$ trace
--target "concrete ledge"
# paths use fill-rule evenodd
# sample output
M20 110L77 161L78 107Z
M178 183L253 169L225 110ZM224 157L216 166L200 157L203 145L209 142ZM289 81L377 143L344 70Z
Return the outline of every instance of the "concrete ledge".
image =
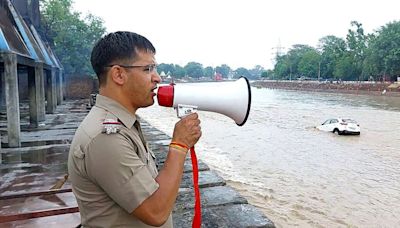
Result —
M271 228L275 227L273 223L267 218L257 209L253 206L248 204L235 204L237 205L219 206L211 208L203 208L202 213L202 227L216 227L223 228L250 227L255 228L262 227ZM191 210L180 213L174 213L173 216L174 227L191 227L192 223L193 213Z
M199 176L199 187L202 188L212 187L217 186L221 186L226 185L226 181L213 171L201 171L200 169ZM183 188L188 188L193 186L192 172L188 173L184 173L181 184L182 189Z
M215 187L211 187L201 188L200 192L202 197L201 200L201 204L203 208L213 207L218 206L224 206L238 204L246 204L248 203L246 199L242 197L239 193L232 188L228 186L217 186ZM194 193L192 188L188 188L181 191L180 192L174 209L174 213L179 213L189 209L194 209Z

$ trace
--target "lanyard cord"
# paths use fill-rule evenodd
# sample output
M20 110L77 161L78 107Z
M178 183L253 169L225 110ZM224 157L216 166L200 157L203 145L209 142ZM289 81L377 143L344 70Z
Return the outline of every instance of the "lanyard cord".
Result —
M201 205L199 188L198 181L198 175L199 175L197 158L196 155L194 147L194 145L191 149L190 147L192 165L193 173L193 181L195 196L195 209L194 207L195 212L192 224L192 228L200 228L201 226Z

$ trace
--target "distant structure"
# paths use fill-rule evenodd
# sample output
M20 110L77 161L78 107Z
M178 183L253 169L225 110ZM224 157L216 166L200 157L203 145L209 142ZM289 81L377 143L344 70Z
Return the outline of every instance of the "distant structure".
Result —
M160 76L162 78L166 76L165 72L163 71L161 71Z
M275 62L277 58L283 55L284 54L284 50L285 48L281 46L281 42L279 38L277 46L272 48L272 50L276 50L273 52L273 56L271 60L274 66L276 62Z
M222 74L220 73L215 72L214 79L216 81L222 81L223 79Z
M50 48L43 40L37 31L40 26L39 0L0 0L0 99L0 112L5 111L7 116L7 142L9 147L21 147L20 132L20 94L25 91L29 102L29 109L30 125L34 127L39 125L39 123L45 120L45 113L54 113L58 104L61 104L64 94L63 84L64 80L62 67L59 61ZM27 85L20 84L25 81Z

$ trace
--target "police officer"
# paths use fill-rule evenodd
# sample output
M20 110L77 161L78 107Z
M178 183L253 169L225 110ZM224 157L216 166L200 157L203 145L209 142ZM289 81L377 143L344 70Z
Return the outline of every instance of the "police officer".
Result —
M68 163L69 176L72 183L72 188L78 203L83 227L150 227L155 226L172 227L172 221L171 212L175 203L183 172L185 159L188 149L198 141L201 135L200 122L196 113L190 115L177 122L174 129L172 140L164 166L158 174L156 167L153 153L147 145L142 133L140 125L135 114L137 109L149 106L154 103L155 90L161 79L156 70L155 49L150 41L143 36L130 32L115 32L107 35L97 42L91 54L91 62L99 80L99 94L96 99L96 103L77 130L70 148Z

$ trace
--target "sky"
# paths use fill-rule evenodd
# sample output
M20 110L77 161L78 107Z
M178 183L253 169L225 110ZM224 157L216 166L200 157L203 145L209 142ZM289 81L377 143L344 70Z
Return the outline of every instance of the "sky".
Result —
M362 23L365 33L372 33L388 23L400 20L400 0L294 0L168 0L113 0L109 1L91 0L74 0L73 10L80 12L84 15L90 13L103 19L107 32L124 31L132 31L147 37L153 44L157 51L156 58L158 63L173 63L183 66L192 61L200 63L205 67L210 66L214 67L226 64L235 69L242 67L250 69L257 65L261 65L266 69L272 69L275 55L278 50L285 53L295 44L304 44L316 47L320 38L329 35L345 38L352 20Z

